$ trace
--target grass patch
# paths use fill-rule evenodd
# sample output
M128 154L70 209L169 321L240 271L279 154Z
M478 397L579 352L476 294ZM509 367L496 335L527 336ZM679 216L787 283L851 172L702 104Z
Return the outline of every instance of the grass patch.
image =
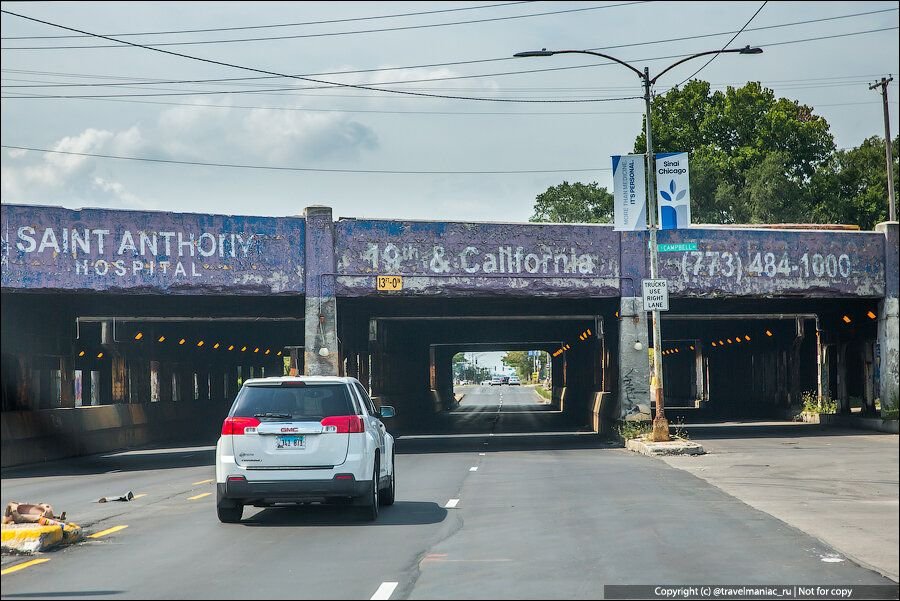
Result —
M547 400L552 401L552 391L545 389L542 385L538 385L534 387L535 392L542 397Z
M814 414L837 414L837 401L827 397L822 397L820 401L815 392L804 392L802 396L802 404L804 412Z
M652 431L652 426L650 421L622 421L617 425L616 430L623 440L627 440L637 438L643 435L648 434Z

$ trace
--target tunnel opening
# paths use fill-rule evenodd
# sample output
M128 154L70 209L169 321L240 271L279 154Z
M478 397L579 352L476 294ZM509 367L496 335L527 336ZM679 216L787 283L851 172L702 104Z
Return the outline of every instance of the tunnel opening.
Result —
M671 314L663 316L662 354L666 415L687 421L712 421L747 418L792 419L804 409L804 403L835 402L838 413L876 413L876 373L873 348L877 337L877 302L869 299L761 299L754 302L718 299L715 305L703 300L675 300Z
M302 372L304 329L302 299L283 297L191 297L181 296L4 292L2 296L2 406L5 432L11 433L3 450L13 464L18 449L38 449L44 459L126 447L172 438L212 443L244 379L284 374L293 366ZM12 444L25 439L31 444Z
M618 305L617 299L579 299L405 298L399 299L361 298L357 299L339 299L338 306L342 362L347 374L362 379L379 401L398 408L393 427L405 433L460 432L477 429L453 420L453 412L457 410L453 357L459 353L492 352L538 352L545 356L549 404L536 409L547 418L513 427L514 420L508 419L510 429L546 431L564 427L572 431L591 427L590 414L596 394L610 389L612 337L603 330L614 321ZM552 419L547 407L558 408ZM488 424L481 427L486 433L494 425ZM539 396L529 387L532 398Z

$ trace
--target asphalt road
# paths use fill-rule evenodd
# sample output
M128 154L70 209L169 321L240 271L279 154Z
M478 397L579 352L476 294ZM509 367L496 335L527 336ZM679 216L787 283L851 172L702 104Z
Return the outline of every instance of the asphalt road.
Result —
M892 584L886 578L842 558L834 549L729 495L705 481L658 460L630 453L584 432L557 430L565 424L529 388L486 388L466 394L458 411L447 417L446 428L458 423L461 435L450 430L398 440L396 505L384 509L377 523L366 523L339 507L246 509L242 524L221 525L214 514L213 447L159 448L64 461L28 469L2 470L2 500L47 501L95 534L120 525L128 527L43 556L47 561L2 577L2 598L155 599L190 598L240 599L505 598L602 598L604 584L722 583L727 584ZM99 497L131 490L140 496L130 503L95 503ZM4 569L24 559L5 556Z

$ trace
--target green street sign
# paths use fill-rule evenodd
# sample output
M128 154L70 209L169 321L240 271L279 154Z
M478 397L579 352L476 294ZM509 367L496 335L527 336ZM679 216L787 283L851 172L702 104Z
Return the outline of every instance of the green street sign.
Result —
M684 243L658 244L658 252L672 252L697 251L697 242L686 242Z

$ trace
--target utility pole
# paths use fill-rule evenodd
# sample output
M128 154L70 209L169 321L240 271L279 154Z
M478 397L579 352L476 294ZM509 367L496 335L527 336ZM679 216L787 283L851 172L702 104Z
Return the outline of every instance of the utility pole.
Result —
M870 85L868 89L873 90L880 87L883 101L884 122L885 134L885 149L887 168L887 182L889 205L889 221L897 221L896 211L895 194L893 180L893 171L892 140L890 132L890 127L887 88L889 83L893 80L893 76L886 78L882 77L880 81Z

